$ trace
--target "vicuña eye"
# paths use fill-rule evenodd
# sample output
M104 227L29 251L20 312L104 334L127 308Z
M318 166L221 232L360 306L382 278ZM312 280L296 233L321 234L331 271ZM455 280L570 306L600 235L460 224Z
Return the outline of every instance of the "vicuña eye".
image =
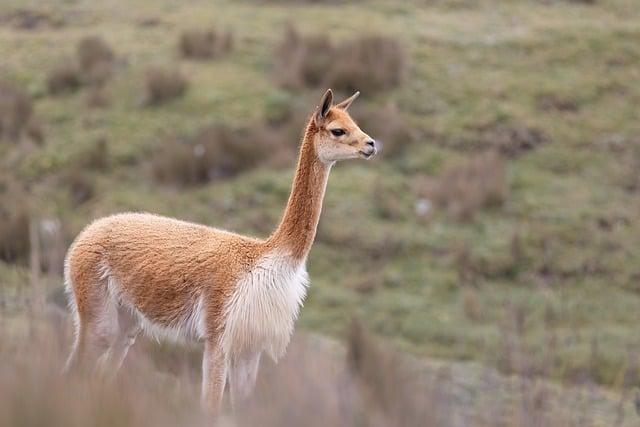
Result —
M337 137L345 135L346 132L342 129L332 129L331 131L332 135L333 135Z

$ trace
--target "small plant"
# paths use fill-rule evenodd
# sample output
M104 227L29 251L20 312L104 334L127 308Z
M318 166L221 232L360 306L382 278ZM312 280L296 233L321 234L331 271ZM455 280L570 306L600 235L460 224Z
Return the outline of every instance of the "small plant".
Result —
M386 90L397 86L402 82L406 67L406 56L400 43L391 37L379 35L369 35L349 41L339 47L335 46L327 35L314 35L306 36L299 33L293 26L286 29L283 39L276 49L276 77L283 86L293 88L327 86L349 92L364 90L371 92Z
M88 173L80 170L72 170L65 176L65 182L69 188L69 192L73 205L78 206L92 199L95 193L94 185Z
M12 84L7 81L0 81L0 138L5 138L16 141L24 134L26 134L32 121L33 111L33 107L31 99L21 88Z
M363 90L369 93L393 88L400 85L404 77L407 62L405 53L400 43L392 37L379 35L368 35L348 42L337 51L339 60L332 62L333 66L329 73L328 80L329 85L339 90L350 92L357 90Z
M494 151L488 151L463 164L449 167L436 179L425 177L417 178L416 191L420 197L425 197L429 199L457 220L468 221L472 219L476 212L483 208L500 205L506 200L508 191L504 161L499 154Z
M8 194L2 194L0 197L0 260L13 263L18 262L26 263L28 259L30 245L29 232L30 212L28 206L20 199Z
M229 52L233 49L234 43L233 33L229 32L222 33L214 29L204 31L202 30L193 30L185 31L181 34L179 44L179 50L183 57L196 60L213 59Z
M115 58L115 54L111 48L101 37L91 36L80 40L77 47L77 55L79 68L83 79L86 84L96 86L103 86L112 74Z
M176 184L183 186L202 184L213 180L227 178L254 167L262 161L267 159L276 151L274 141L264 137L261 127L251 129L235 130L222 126L210 126L203 129L190 138L169 139L156 151L151 160L153 175L159 182Z
M49 93L55 95L72 92L80 88L81 82L80 73L76 64L71 60L67 60L61 62L50 71L47 77L47 86Z
M148 70L145 77L146 101L146 105L158 105L166 103L172 100L183 96L188 88L188 82L181 72L175 68L169 68L155 67Z

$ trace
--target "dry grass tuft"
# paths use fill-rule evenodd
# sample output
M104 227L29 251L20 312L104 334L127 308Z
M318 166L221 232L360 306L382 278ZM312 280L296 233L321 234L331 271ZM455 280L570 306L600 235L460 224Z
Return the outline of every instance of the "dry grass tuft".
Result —
M406 56L400 42L388 36L369 35L349 41L337 47L327 35L301 35L296 28L289 26L276 50L276 77L283 86L293 88L326 86L345 91L365 90L371 93L393 88L401 84L406 68Z
M50 94L56 95L75 91L81 87L81 81L80 72L76 64L71 60L64 60L54 67L49 73L47 77L47 87Z
M57 95L75 91L82 86L88 86L91 90L88 99L88 106L105 106L104 88L107 82L113 75L115 63L115 54L109 45L100 37L91 36L82 38L78 43L76 50L76 59L64 59L49 71L47 78L47 87L50 94Z
M7 81L0 80L0 139L5 138L14 141L18 140L24 135L42 139L42 135L37 135L36 132L37 123L33 122L33 106L32 101L28 94L19 87Z
M113 73L113 68L115 60L115 55L112 49L102 38L95 36L81 38L77 46L77 55L80 72L85 83L92 86L103 86Z
M328 76L329 86L348 92L360 90L372 93L389 89L399 86L402 82L406 71L407 59L403 48L399 41L389 36L377 35L367 35L348 42L337 50L339 60L334 60Z
M397 352L369 334L359 322L354 322L348 336L347 352L335 342L313 336L296 335L285 358L276 366L266 358L262 359L256 389L248 402L232 414L227 401L223 406L223 414L219 421L230 425L305 426L395 426L450 427L455 425L502 426L543 425L551 427L582 424L573 423L578 405L582 416L595 417L601 425L614 425L608 411L604 417L601 409L617 405L599 391L591 389L581 391L551 387L532 376L506 378L493 371L460 364L450 366L423 362ZM71 324L62 307L50 304L35 315L23 313L21 318L0 310L0 356L3 362L0 368L0 425L63 426L206 426L213 421L199 409L201 345L160 345L140 338L132 348L119 375L112 381L102 381L98 375L59 375L70 346ZM515 307L504 332L506 361L516 367L531 366L521 363L528 349L517 338L526 326L527 316ZM631 384L637 377L637 361L624 378ZM593 358L598 356L597 344L592 349ZM20 323L18 330L6 326ZM583 399L585 391L593 398Z
M463 221L470 221L479 210L489 207L502 205L508 196L508 188L504 161L500 155L493 150L476 155L472 160L460 165L450 166L436 179L428 177L419 177L415 183L415 190L419 197L425 197L431 200L455 219Z
M12 263L19 262L24 263L28 260L30 247L29 228L31 213L28 205L20 195L16 195L17 191L13 188L7 187L0 193L0 260Z
M68 188L72 203L76 207L85 203L92 199L95 194L95 190L93 182L90 175L86 172L81 170L74 169L65 174L64 181Z
M234 46L234 38L232 32L220 32L214 29L209 30L191 30L185 31L181 34L179 44L179 49L182 56L186 58L199 60L214 59L232 51Z
M240 130L235 130L222 126L210 126L203 129L190 138L174 139L167 140L154 154L151 161L153 175L157 181L185 186L201 184L215 180L227 178L254 167L262 161L267 159L278 150L275 140L268 138L266 133L262 127Z
M153 67L147 70L145 77L146 105L158 105L163 104L180 97L185 94L189 86L188 82L181 72L176 68Z

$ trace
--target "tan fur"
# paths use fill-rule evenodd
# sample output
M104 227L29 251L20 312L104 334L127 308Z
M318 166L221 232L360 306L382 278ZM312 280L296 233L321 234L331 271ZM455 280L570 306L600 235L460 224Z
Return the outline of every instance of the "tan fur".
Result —
M246 341L234 355L236 346L222 341L232 306L238 313L238 303L251 308L251 301L237 300L244 295L251 295L251 286L261 286L260 280L279 280L279 268L290 268L290 280L298 281L298 270L304 277L304 264L314 239L330 168L336 160L375 154L371 138L360 130L345 110L357 95L332 108L332 94L328 90L321 104L308 123L302 143L291 194L281 222L273 234L266 240L243 236L214 228L150 214L125 213L96 220L80 233L68 251L65 272L72 307L76 312L76 341L67 365L68 369L98 358L104 371L117 370L145 321L149 326L172 330L181 335L191 335L206 341L203 365L203 402L214 411L218 410L227 376L227 370L231 368L232 391L236 388L239 397L246 396L253 385L261 352L269 343ZM297 314L297 306L305 295L296 290L290 316L292 322ZM250 313L232 326L251 324ZM329 132L337 128L344 129L347 133L339 138ZM239 283L243 283L243 293L233 298ZM252 271L266 266L277 270L268 272ZM240 331L225 339L235 340L246 331ZM291 331L284 331L284 346ZM250 330L244 336L253 336Z

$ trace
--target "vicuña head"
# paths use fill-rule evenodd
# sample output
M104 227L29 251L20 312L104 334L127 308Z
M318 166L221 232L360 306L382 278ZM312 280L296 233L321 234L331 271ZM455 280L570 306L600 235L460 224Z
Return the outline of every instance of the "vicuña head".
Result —
M330 168L336 161L354 158L370 158L377 152L374 140L361 130L346 111L359 93L336 105L332 103L333 94L328 90L306 126L290 196L281 221L272 234L266 239L253 238L214 228L150 214L126 213L99 219L85 228L70 247L65 261L65 280L76 327L75 342L65 370L95 365L101 374L114 375L123 362L128 350L140 332L178 337L191 337L204 341L202 400L206 407L218 412L226 382L230 383L232 404L236 405L248 396L254 385L262 352L277 360L285 351L307 288L306 259L314 239Z
M363 158L368 159L376 154L376 145L374 140L360 129L347 111L354 100L359 96L359 92L354 93L351 97L336 105L332 105L333 97L332 91L329 89L324 95L319 106L313 116L312 128L315 133L314 143L319 159L326 163L355 158Z

